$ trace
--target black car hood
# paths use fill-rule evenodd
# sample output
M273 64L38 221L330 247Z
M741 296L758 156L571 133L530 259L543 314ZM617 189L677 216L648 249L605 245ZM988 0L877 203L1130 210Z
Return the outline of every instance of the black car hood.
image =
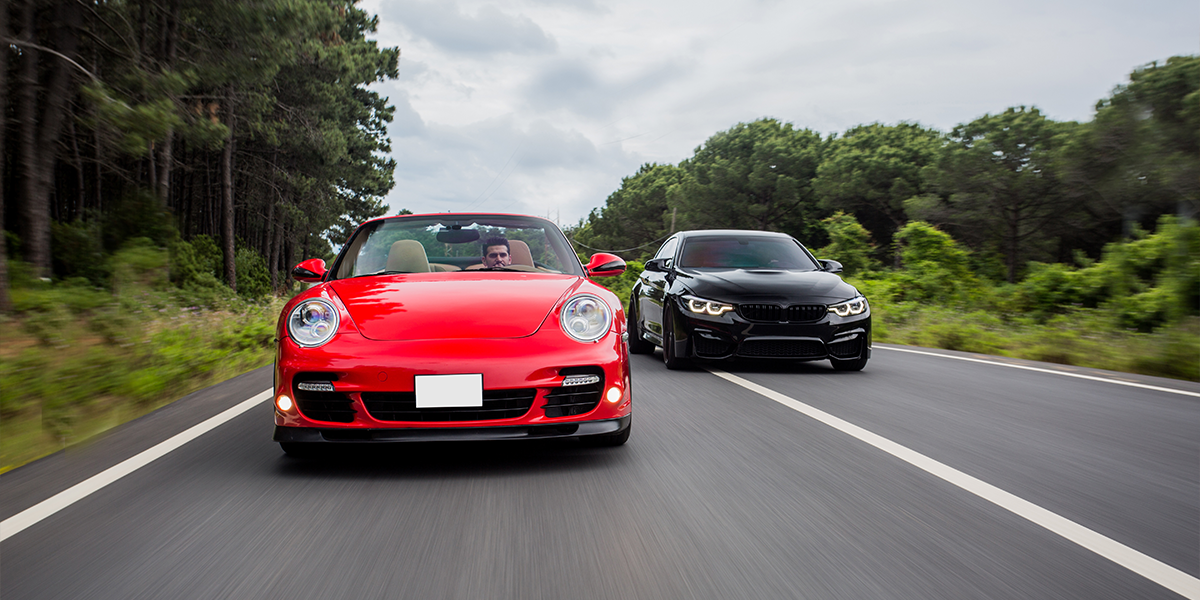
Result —
M706 299L734 304L762 302L784 304L824 304L840 302L857 296L857 290L842 280L838 275L821 271L770 270L764 269L678 269L676 283L688 289L695 295Z

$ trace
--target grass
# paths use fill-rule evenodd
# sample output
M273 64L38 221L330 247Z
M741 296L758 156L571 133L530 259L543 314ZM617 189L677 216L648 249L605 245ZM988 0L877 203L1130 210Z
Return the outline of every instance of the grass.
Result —
M124 284L116 294L75 283L12 290L16 316L0 316L0 473L84 440L154 410L192 392L272 362L274 349L274 324L283 300L273 299L259 303L243 301L227 295L202 306L188 305L195 299L162 285Z

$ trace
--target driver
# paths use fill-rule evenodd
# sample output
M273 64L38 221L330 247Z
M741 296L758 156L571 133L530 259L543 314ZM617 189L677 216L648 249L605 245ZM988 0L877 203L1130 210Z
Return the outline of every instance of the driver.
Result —
M482 245L483 253L482 260L484 267L489 269L510 266L512 262L509 241L503 237L493 237L486 240Z

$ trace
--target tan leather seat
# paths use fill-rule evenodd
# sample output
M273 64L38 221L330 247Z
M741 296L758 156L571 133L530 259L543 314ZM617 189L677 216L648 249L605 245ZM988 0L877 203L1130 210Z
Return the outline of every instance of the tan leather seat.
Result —
M422 245L414 240L399 240L390 247L386 270L414 273L429 273L430 269L426 253Z
M509 240L511 260L511 264L516 265L523 265L533 267L534 265L530 250L526 242L519 240Z

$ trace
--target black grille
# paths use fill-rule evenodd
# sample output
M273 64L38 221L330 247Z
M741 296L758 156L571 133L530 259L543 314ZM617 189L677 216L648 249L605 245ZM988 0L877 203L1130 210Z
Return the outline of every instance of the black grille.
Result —
M742 317L750 321L773 322L812 322L821 320L826 314L828 309L823 305L791 305L786 308L771 304L743 304L738 307Z
M722 357L731 353L733 349L733 344L719 340L712 340L696 334L692 339L694 346L695 352L698 356L707 357Z
M596 375L600 377L600 381L593 384L553 388L546 395L545 415L549 418L570 416L584 414L591 411L599 404L604 386L604 371L598 367L568 367L560 370L559 374L565 377L573 375Z
M347 393L335 392L323 392L300 390L296 384L308 381L316 381L335 382L337 378L337 373L304 372L295 374L293 380L292 392L299 410L305 417L315 420L333 422L347 423L352 422L357 411L353 407L353 402Z
M752 340L743 342L739 351L739 356L754 357L803 358L825 356L826 352L823 342L812 340Z
M382 421L430 422L488 420L508 419L520 417L528 412L536 395L536 388L492 390L483 390L483 407L460 407L416 408L416 392L362 392L361 397L364 405L369 414L376 419Z
M789 322L809 322L821 320L828 312L826 305L793 305L788 307L787 318Z
M856 357L860 354L861 342L860 338L853 339L834 343L829 345L829 353L833 356L841 358L852 358Z

